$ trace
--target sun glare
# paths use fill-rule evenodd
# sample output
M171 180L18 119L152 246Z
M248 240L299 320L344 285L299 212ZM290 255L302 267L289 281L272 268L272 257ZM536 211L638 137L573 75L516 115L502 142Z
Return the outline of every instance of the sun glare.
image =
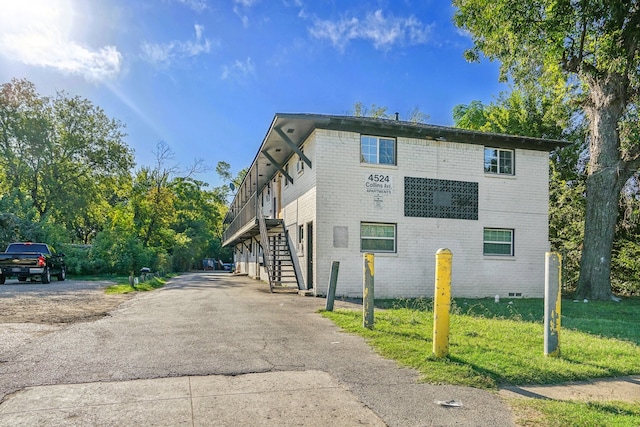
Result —
M10 58L14 61L29 65L52 68L66 73L84 76L88 80L100 80L113 77L119 73L122 59L120 54L115 46L88 46L84 40L75 40L74 35L74 26L75 10L71 0L20 0L6 2L0 15L0 54Z
M2 6L3 11L0 18L4 32L19 33L57 34L60 38L68 35L72 28L73 8L70 0L58 0L54 1L46 0L21 0L19 1L8 1Z

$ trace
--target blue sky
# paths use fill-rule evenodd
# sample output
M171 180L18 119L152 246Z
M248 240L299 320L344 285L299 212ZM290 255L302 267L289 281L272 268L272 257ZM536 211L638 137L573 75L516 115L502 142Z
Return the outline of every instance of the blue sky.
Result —
M491 102L505 86L498 83L498 64L487 61L475 65L464 62L463 51L471 45L471 38L452 25L453 7L445 0L344 1L325 0L0 0L0 83L23 77L35 83L40 95L54 95L57 90L86 98L126 125L127 144L134 149L138 166L153 166L157 144L163 140L175 154L174 163L186 167L199 158L212 166L212 170L197 177L214 185L220 185L213 168L220 159L232 164L232 173L250 165L275 113L348 114L356 102L387 107L389 115L397 112L406 119L415 106L430 116L428 123L451 126L453 106L477 100Z

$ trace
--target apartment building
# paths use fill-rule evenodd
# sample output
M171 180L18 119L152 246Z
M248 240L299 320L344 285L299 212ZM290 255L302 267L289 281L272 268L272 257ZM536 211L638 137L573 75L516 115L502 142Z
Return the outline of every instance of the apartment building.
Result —
M276 114L230 207L223 245L234 247L236 271L264 281L274 290L292 287L319 296L326 294L332 262L340 261L336 296L362 297L363 253L375 253L375 298L433 297L436 250L446 247L453 252L452 295L458 297L542 297L544 290L544 257L549 248L548 233L548 198L549 152L566 142L470 131L447 127L385 119L311 114Z

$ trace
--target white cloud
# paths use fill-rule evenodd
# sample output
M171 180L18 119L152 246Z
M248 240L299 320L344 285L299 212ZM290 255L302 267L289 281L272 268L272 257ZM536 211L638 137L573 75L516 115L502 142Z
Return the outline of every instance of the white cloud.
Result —
M244 82L247 79L255 75L255 67L254 63L250 57L245 61L235 61L233 65L229 66L224 66L223 71L221 77L222 80L235 80L240 82Z
M5 2L2 7L4 11L0 15L0 54L13 61L29 65L54 69L64 73L79 75L88 80L97 81L113 78L119 74L122 63L122 56L115 46L106 46L95 49L85 46L69 37L73 21L73 9L69 0L50 1L46 0L22 0L17 2Z
M249 26L249 19L248 15L244 14L239 6L234 6L233 11L240 19L242 23L244 28L248 28Z
M248 28L249 26L249 19L248 15L244 14L238 6L233 7L233 11L240 19L242 23L244 28Z
M244 13L245 10L251 7L260 0L233 0L235 5L233 8L233 12L240 18L244 28L249 28L249 19L248 15Z
M182 4L188 7L197 12L202 12L207 9L208 9L208 5L206 0L177 0L177 2Z
M367 14L363 20L355 17L345 17L337 21L325 20L316 20L309 30L310 35L319 39L326 39L342 51L351 40L369 40L376 49L385 50L395 45L412 45L423 44L428 41L432 26L424 24L412 15L408 18L390 17L385 16L381 9Z
M250 7L258 2L258 0L234 0L234 3L238 4L245 7Z
M176 40L163 44L143 42L142 46L143 58L151 63L169 65L175 60L187 57L197 56L197 55L210 52L212 44L210 40L203 37L204 30L204 26L196 24L194 25L195 35L195 40L183 41Z

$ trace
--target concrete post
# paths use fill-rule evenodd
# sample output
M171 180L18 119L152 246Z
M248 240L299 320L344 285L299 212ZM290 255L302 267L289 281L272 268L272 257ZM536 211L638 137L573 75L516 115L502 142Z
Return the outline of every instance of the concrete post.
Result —
M366 328L373 329L374 325L374 253L365 253L363 256L363 326Z
M326 311L333 311L336 290L339 267L340 263L337 261L333 261L332 264L330 279L328 287L327 296L326 307Z
M433 340L433 352L434 356L439 358L446 357L449 351L449 330L450 316L451 294L451 276L452 254L450 250L441 248L436 253L435 291L434 296L434 317Z
M557 253L547 252L545 255L545 295L544 318L544 356L560 357L559 335L561 324L561 294L562 260L561 255Z

